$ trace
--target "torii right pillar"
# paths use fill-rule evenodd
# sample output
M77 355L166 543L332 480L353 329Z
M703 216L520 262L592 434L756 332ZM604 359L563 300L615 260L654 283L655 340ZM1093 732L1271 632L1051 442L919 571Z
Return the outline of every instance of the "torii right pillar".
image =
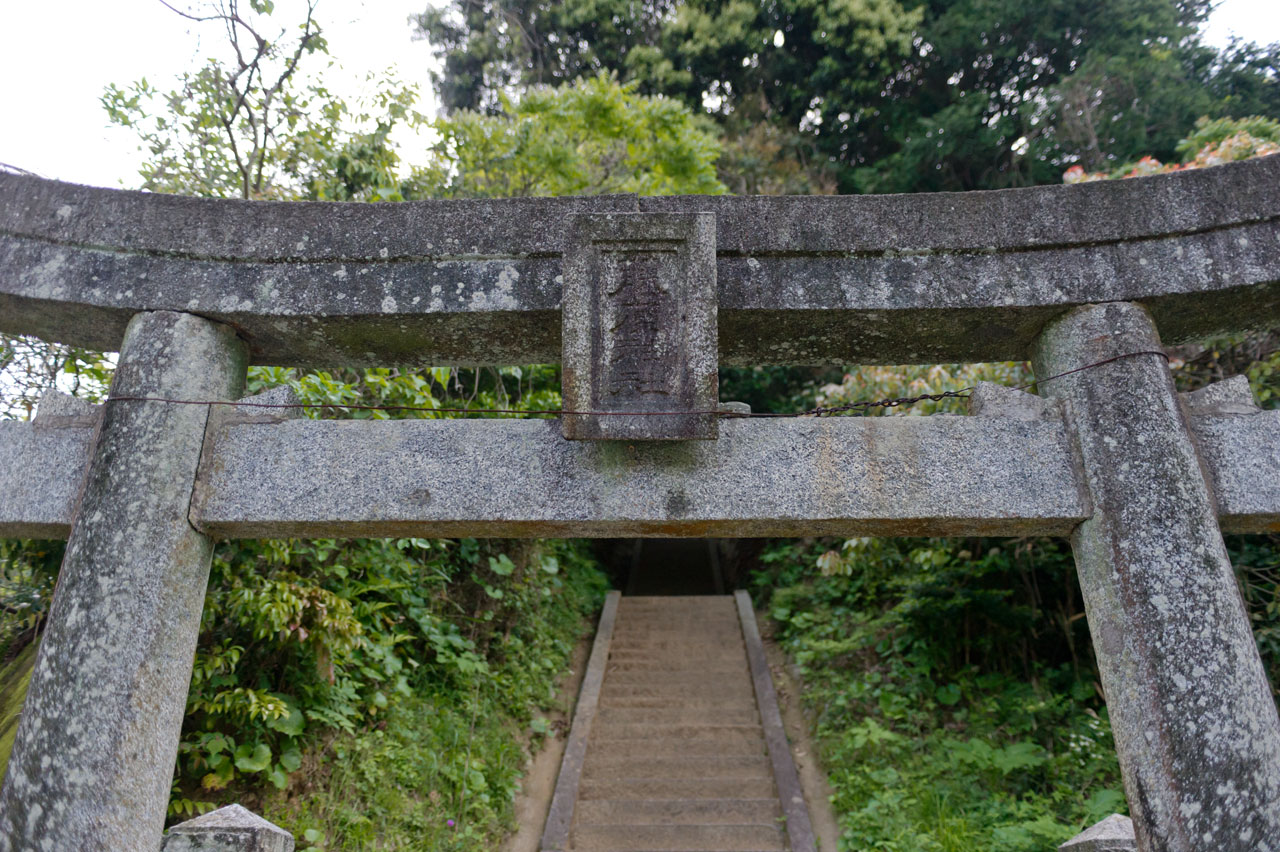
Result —
M1119 356L1126 357L1045 383L1042 394L1063 400L1076 437L1094 514L1072 533L1072 546L1139 848L1144 852L1276 852L1280 849L1280 720L1253 637L1245 606L1224 545L1211 492L1204 473L1152 319L1143 307L1130 303L1106 303L1076 308L1046 326L1033 350L1036 376L1047 377Z

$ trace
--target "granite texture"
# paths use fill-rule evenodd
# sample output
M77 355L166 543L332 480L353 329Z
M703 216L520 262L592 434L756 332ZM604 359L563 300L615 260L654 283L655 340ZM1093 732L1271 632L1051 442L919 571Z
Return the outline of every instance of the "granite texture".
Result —
M605 412L609 414L565 414L561 420L564 437L573 440L656 440L715 439L718 401L714 218L711 214L627 213L623 214L579 214L568 221L571 234L564 261L562 312L562 392L564 409L569 412ZM643 416L643 412L663 412L662 416Z
M146 402L107 402L21 718L0 797L0 850L110 850L114 852L154 852L159 848L212 552L212 541L190 527L186 516L205 432L207 407ZM229 328L184 313L140 313L129 325L109 397L167 395L179 398L236 398L244 383L246 352Z
M1001 535L1066 534L1090 512L1073 470L1072 450L1062 421L943 417L724 419L717 442L580 442L563 440L555 420L475 420L317 421L229 425L212 436L192 522L218 538L440 535L445 536L580 536Z
M1064 401L1076 434L1094 512L1072 535L1072 545L1139 849L1143 852L1272 852L1280 848L1280 721L1217 522L1215 506L1165 360L1157 354L1138 354L1045 384L1046 394ZM1051 375L1123 354L1159 351L1161 343L1149 315L1140 305L1113 303L1076 309L1045 329L1033 357L1037 375Z
M34 420L30 422L0 421L0 535L13 538L64 539L69 535L71 522L84 480L102 407L50 390L41 397Z
M968 409L971 416L989 418L993 417L1017 420L1035 420L1050 416L1050 412L1054 410L1053 404L1042 397L1017 389L983 381L979 381L971 392L968 401Z
M1137 847L1132 820L1127 816L1113 814L1058 847L1059 852L1136 852Z
M138 310L185 310L233 325L249 344L254 363L307 366L556 362L561 353L559 314L567 216L588 212L712 212L716 218L719 361L723 364L913 363L1021 359L1043 324L1071 307L1092 302L1139 299L1152 311L1167 342L1276 323L1280 313L1280 157L1266 157L1225 166L1125 181L955 194L802 198L720 197L537 199L360 204L239 202L93 189L15 175L0 175L0 332L30 334L92 348L115 349L129 317Z
M234 803L174 826L165 837L160 852L293 852L295 845L292 834Z
M452 421L458 434L445 425L401 427L372 423L363 437L364 426L309 426L300 409L212 408L209 422L212 439L205 447L206 476L197 483L196 507L208 506L219 515L218 529L232 537L250 537L253 530L326 529L338 536L388 525L405 530L417 516L421 525L446 526L458 535L488 535L501 528L511 535L539 535L540 524L554 524L558 535L588 535L612 528L634 529L665 521L689 528L695 522L658 511L625 511L612 519L591 514L590 503L584 501L577 516L534 507L522 518L510 512L488 520L476 516L480 508L466 509L468 484L462 469L480 469L490 453L510 470L568 470L574 457L597 458L597 454L560 447L547 423ZM432 448L432 441L459 453L447 479L454 491L454 508L420 516L408 507L387 517L388 506L361 507L346 521L309 516L315 508L287 509L290 472L266 460L252 461L253 448L294 453L322 441L320 432L339 429L354 446L391 439L427 457L444 451ZM912 514L912 501L877 506L869 499L874 486L850 482L853 492L863 488L868 497L860 504L851 497L842 509L805 496L802 482L789 485L790 493L810 502L812 514L800 504L756 494L745 471L732 472L737 465L766 464L770 448L795 459L806 427L777 425L779 421L726 419L721 424L733 442L745 422L758 449L709 452L720 483L742 481L733 516L727 514L728 497L719 497L722 515L716 519L714 505L684 511L725 531L787 530L786 535L812 535L818 530L863 529L924 529L927 518ZM86 420L52 429L44 429L37 423L0 422L0 537L66 538L92 444L93 426ZM1218 413L1220 408L1195 408L1189 422L1213 490L1221 527L1230 533L1280 532L1280 412L1251 409L1254 414ZM1052 418L1053 403L1037 398L1028 405L1020 392L980 387L971 402L974 419L997 424L986 438L969 426L941 425L957 418L937 418L930 427L904 427L965 435L941 442L960 454L964 440L994 444L987 458L1016 474L1019 457L1030 450L1037 482L1057 481L1044 506L1003 504L1003 510L1035 515L1042 520L1002 521L976 510L965 520L943 518L942 523L952 531L997 527L1065 532L1088 502L1069 500L1065 486L1078 476L1070 465L1070 454L1046 435L1044 426L1032 426L1030 448L1015 446L1018 427L1004 422ZM582 470L571 480L638 496L652 503L652 475L664 471L666 484L677 487L684 466L641 465L637 449L635 467L643 476L629 485L621 471L607 477ZM246 503L238 496L219 495L209 488L244 487L245 483L282 490L279 495ZM287 437L253 429L222 434L224 426L279 424L291 420L302 420ZM394 468L404 463L387 450L367 449L360 457L375 469ZM352 461L331 453L329 480L358 478ZM519 493L548 502L556 484L546 479L519 485ZM246 399L259 402L296 402L291 392L282 388ZM930 486L940 500L962 484L947 484L939 467ZM859 441L860 429L893 430L899 427L848 426L844 417L836 432ZM233 461L236 486L225 472L213 473L220 457ZM644 458L677 458L681 452L644 452ZM601 515L611 506L627 506L622 500L597 503ZM420 476L440 474L420 470L428 461L409 460ZM759 517L770 507L789 514L778 518ZM892 461L881 478L889 476L906 463ZM486 449L465 446L471 439L491 442ZM810 460L802 469L812 473L818 462ZM929 502L928 495L916 495L916 505ZM849 517L833 516L836 511L857 512ZM236 448L239 440L248 440L252 447ZM949 460L937 454L935 467ZM902 508L896 522L892 513L899 504ZM774 478L791 480L782 470ZM1029 492L1019 499L1040 499Z

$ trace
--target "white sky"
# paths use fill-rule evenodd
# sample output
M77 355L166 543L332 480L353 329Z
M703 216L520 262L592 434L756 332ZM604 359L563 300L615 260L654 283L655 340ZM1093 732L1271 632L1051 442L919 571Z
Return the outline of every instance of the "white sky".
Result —
M134 186L141 157L131 132L109 126L99 100L106 83L125 85L145 76L152 85L167 92L177 72L201 64L204 57L221 46L218 24L196 24L182 19L154 0L6 0L0 13L0 161L51 178L104 186ZM430 115L435 109L428 75L432 61L427 43L412 41L407 16L424 8L429 0L320 0L317 13L329 41L331 53L344 67L325 76L332 89L350 100L359 94L365 73L396 65L403 80L419 83L424 96L420 109ZM1211 43L1223 44L1232 33L1260 43L1280 42L1280 3L1275 0L1223 0L1210 20L1206 36ZM426 140L401 139L406 159L415 160L412 148L422 146ZM291 21L289 0L278 0L280 22Z
M131 131L110 126L99 99L108 82L124 87L143 77L163 93L175 88L176 74L201 65L207 56L222 55L222 30L218 22L196 23L184 19L154 0L3 0L0 9L0 162L56 179L105 186L137 186L137 169L143 158ZM429 73L433 60L426 42L412 41L408 15L424 10L430 0L319 0L316 13L329 44L330 55L343 66L325 72L326 84L349 101L362 93L364 75L395 65L403 81L419 83L423 96L418 109L429 115L436 111ZM283 27L303 20L296 12L306 9L301 0L276 0L275 28L262 33L273 36ZM183 10L199 6L198 0L170 0ZM326 59L313 56L304 68L321 69Z

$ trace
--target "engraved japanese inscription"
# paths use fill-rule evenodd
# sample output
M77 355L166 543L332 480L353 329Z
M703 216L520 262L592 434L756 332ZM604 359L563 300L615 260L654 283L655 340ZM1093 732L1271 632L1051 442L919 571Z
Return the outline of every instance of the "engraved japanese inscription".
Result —
M614 213L572 216L565 255L562 310L564 437L582 440L671 440L716 438L716 354L715 225L714 214Z

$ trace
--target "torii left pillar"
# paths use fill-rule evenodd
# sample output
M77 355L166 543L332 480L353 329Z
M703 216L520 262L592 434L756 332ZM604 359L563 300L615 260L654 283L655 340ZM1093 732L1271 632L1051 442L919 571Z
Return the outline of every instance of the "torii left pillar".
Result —
M119 400L107 402L0 796L0 851L77 850L88 852L155 852L159 849L214 544L189 524L188 512L209 413L208 406ZM229 327L181 312L148 312L135 315L126 331L110 396L232 401L242 394L247 362L247 349Z

